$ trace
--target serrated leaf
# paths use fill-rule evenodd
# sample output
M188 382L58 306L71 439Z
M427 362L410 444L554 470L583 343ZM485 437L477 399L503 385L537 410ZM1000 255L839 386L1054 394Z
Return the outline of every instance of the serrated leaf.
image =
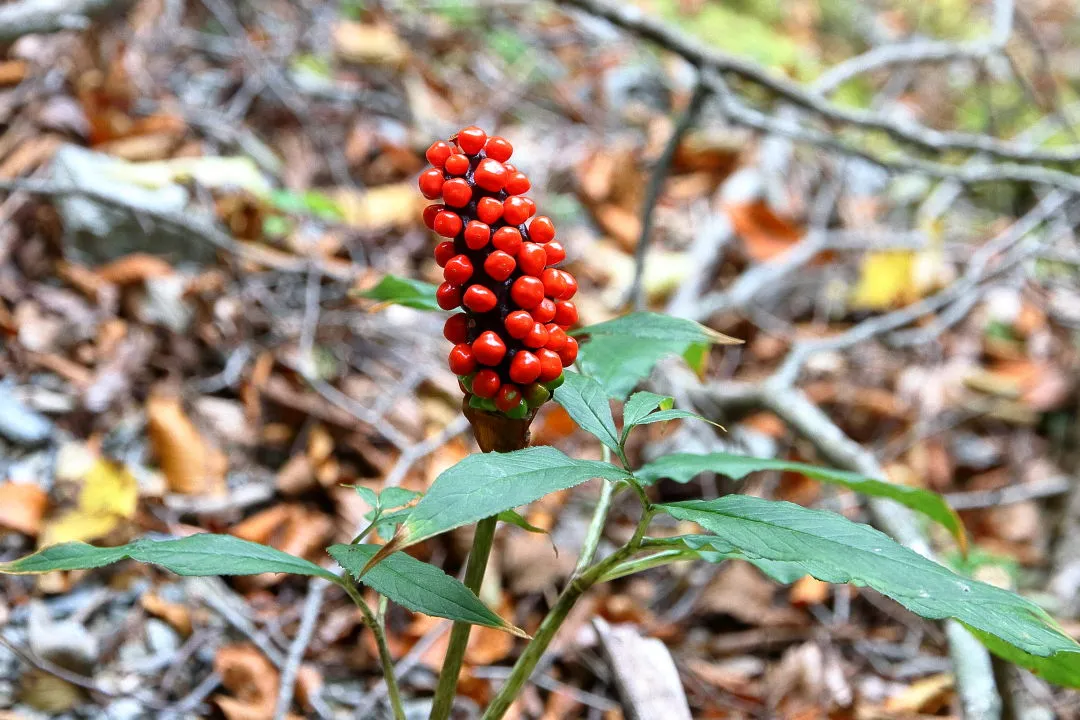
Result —
M580 427L595 436L605 445L617 454L621 454L619 438L611 411L607 395L601 385L593 379L572 371L565 371L565 383L555 390L554 398Z
M401 305L421 310L436 311L440 310L435 297L436 286L419 280L386 274L375 287L359 293L360 297L381 301L385 303Z
M670 355L684 355L692 345L736 344L740 341L718 333L691 320L655 313L632 313L621 317L577 330L574 335L589 335L589 340L582 345L578 361L584 373L598 380L611 398L624 399L640 381L649 375L659 360Z
M777 471L796 472L823 482L839 485L868 496L888 498L926 515L942 525L955 537L962 547L966 547L966 535L960 518L940 495L923 489L876 480L859 474L801 463L768 458L756 458L719 452L706 454L677 453L664 456L636 470L634 474L641 482L652 483L664 477L684 484L703 472L714 472L738 481L754 471Z
M159 541L143 539L119 547L101 548L79 542L66 543L49 547L15 561L0 564L0 574L37 574L58 570L92 569L127 559L158 565L182 576L248 575L267 573L288 573L319 577L338 582L334 574L306 560L261 544L251 542L228 535L198 534L180 539Z
M361 571L383 546L370 544L337 544L328 548L328 553L346 570L362 582L394 602L410 610L432 616L500 629L522 637L528 637L523 631L506 622L483 604L475 594L459 581L433 566L400 552L391 554L360 578Z
M372 489L368 487L360 485L350 485L359 496L373 509L377 509L379 504L378 494Z
M470 455L440 474L427 492L405 520L387 551L398 550L444 532L530 503L552 492L573 487L590 479L625 480L630 474L608 463L573 459L554 448L545 446L529 448L508 453L490 453Z
M623 411L624 433L626 428L637 424L645 417L657 409L669 409L673 406L674 398L646 391L642 391L632 394L624 405Z
M644 340L661 340L674 342L724 344L741 344L742 341L722 334L691 320L658 313L646 312L636 312L574 331L575 335L631 337Z
M735 557L783 564L779 567L796 566L821 581L871 587L919 615L933 619L955 618L989 641L988 648L1012 661L1036 671L1051 673L1055 682L1080 687L1080 646L1060 629L1050 616L1035 604L1011 592L965 578L899 544L881 532L831 513L809 509L789 503L733 494L718 499L685 501L655 506L678 519L697 523L715 534L682 537L688 546L706 548Z

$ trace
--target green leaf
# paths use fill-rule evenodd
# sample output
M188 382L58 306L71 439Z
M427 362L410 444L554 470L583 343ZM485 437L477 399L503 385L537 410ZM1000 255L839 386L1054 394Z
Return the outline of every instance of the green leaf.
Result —
M520 514L514 510L507 510L498 514L497 518L501 522L508 523L527 531L531 533L540 534L549 534L548 531L531 524Z
M794 504L732 494L718 499L685 501L655 506L678 519L697 523L715 534L682 537L689 547L709 548L733 557L779 563L781 568L796 566L821 581L871 587L919 615L933 619L955 618L989 641L989 649L1032 670L1051 673L1055 682L1080 687L1080 646L1060 629L1053 619L1037 605L1011 592L962 577L903 546L873 528L855 523L833 513L811 510Z
M658 408L663 409L673 408L674 398L646 391L642 391L633 394L624 405L623 411L624 433L626 428L636 425L644 418Z
M376 286L366 291L359 293L360 297L381 301L385 303L397 304L416 309L434 311L440 310L436 300L436 286L419 280L386 274Z
M26 557L7 563L0 563L0 574L36 574L58 570L92 569L127 559L158 565L182 576L248 575L266 573L288 573L319 577L338 582L334 574L306 560L264 545L243 540L229 535L197 534L182 539L158 541L143 539L118 547L102 548L79 542L65 543L48 547Z
M955 537L962 547L966 547L966 535L959 517L940 495L923 489L876 480L859 474L795 462L773 459L749 457L718 452L707 454L676 453L664 456L636 470L634 474L643 483L651 483L665 477L684 484L703 472L714 472L738 481L754 471L785 471L796 472L823 482L839 485L868 496L888 498L924 514L942 525Z
M483 604L475 594L459 581L434 566L399 552L390 555L360 578L360 572L383 546L369 544L337 544L328 548L328 552L343 568L380 594L410 610L437 617L500 629L522 637L528 637L523 631L506 622Z
M624 399L641 380L649 375L659 360L668 355L684 355L693 345L732 344L740 342L690 320L656 313L632 313L621 317L574 331L574 335L588 335L590 339L582 345L578 362L584 373L596 379L611 398Z
M389 510L401 507L407 505L421 495L421 493L403 488L399 487L389 487L382 490L378 497L379 507L383 510Z
M661 340L671 342L725 344L740 344L742 341L724 335L691 320L658 313L646 312L635 312L607 321L573 331L573 335L588 335L592 337L607 336L616 336L634 338L642 340Z
M396 550L447 531L532 502L552 492L569 488L593 478L623 480L629 477L628 473L608 463L573 459L553 448L544 446L505 453L473 454L441 473L421 500L412 510L395 539Z
M369 506L373 508L373 511L377 511L379 507L379 502L378 495L373 489L360 485L346 485L352 488Z
M600 384L591 378L569 371L565 371L565 383L555 390L554 398L568 413L573 420L583 429L592 434L617 455L621 455L621 446L607 396Z

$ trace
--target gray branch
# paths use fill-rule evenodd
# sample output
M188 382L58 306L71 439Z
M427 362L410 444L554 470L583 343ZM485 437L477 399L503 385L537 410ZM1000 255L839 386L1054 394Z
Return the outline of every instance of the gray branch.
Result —
M26 0L0 7L0 43L10 42L24 35L35 33L51 33L65 30L84 29L91 18L95 17L116 5L124 4L125 0Z

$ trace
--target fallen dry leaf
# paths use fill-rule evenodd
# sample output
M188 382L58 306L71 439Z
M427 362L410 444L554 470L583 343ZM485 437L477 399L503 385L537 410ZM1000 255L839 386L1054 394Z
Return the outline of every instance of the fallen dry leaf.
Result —
M138 483L126 467L106 459L96 458L82 478L76 507L47 520L39 539L39 545L43 547L65 542L78 541L88 542L108 535L124 521L134 517L138 501Z
M206 442L184 411L179 399L170 395L154 394L147 400L146 407L150 440L171 492L186 494L222 494L224 490L224 476L227 466L227 460L221 452Z
M36 536L41 529L43 517L48 506L48 494L37 485L26 483L7 482L0 485L0 526L31 536Z
M149 278L171 275L174 271L171 265L160 257L144 253L134 253L120 257L93 270L102 281L121 286L140 283Z
M758 200L748 203L730 203L724 208L738 236L742 239L747 255L756 262L765 262L783 254L802 238L803 230L791 222L778 216L763 201Z
M887 699L884 706L886 710L895 713L935 713L946 705L955 681L951 674L940 674L921 679L913 683L900 693Z
M140 603L144 609L151 614L164 620L182 635L186 637L192 633L192 618L190 608L184 604L166 601L154 592L147 592L139 598Z
M405 42L399 38L391 26L379 24L369 24L345 21L337 24L333 30L334 52L345 61L360 64L372 64L394 66L402 65L407 56L408 48Z

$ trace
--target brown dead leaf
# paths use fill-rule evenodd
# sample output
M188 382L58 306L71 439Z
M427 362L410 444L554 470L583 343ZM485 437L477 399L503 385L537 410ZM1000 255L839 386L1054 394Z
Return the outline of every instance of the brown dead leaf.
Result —
M182 635L186 637L192 633L192 618L190 609L185 604L170 602L165 600L155 593L149 592L142 595L139 600L143 608L151 614L164 620Z
M228 720L269 720L273 717L279 680L278 670L257 648L248 644L225 645L218 650L214 663L215 670L221 677L222 684L232 696L216 695L214 699Z
M276 484L279 491L286 496L295 496L310 490L315 484L315 469L307 455L297 454L290 458L281 468L277 474Z
M596 208L595 215L597 222L605 233L615 239L619 245L624 251L631 252L637 246L641 232L641 220L635 212L612 204L605 204Z
M465 661L470 664L482 667L492 665L501 661L508 657L514 648L515 640L514 636L504 631L483 626L476 626L470 634L465 655ZM509 595L504 593L498 612L501 617L513 617L513 602Z
M955 681L953 675L944 673L917 680L899 694L889 698L885 702L884 706L887 711L894 713L935 713L947 705Z
M344 216L345 225L372 232L398 227L408 227L417 223L426 201L416 191L414 182L403 182L394 184L384 185L360 191L345 188L333 194Z
M147 400L146 407L149 437L171 492L186 494L223 494L227 459L221 451L211 445L204 439L186 414L179 399L166 394L154 394Z
M346 61L359 64L370 64L392 66L400 66L405 60L408 53L408 47L389 25L344 21L337 24L333 30L334 49L337 56Z
M144 253L133 253L118 258L98 267L94 271L97 276L105 282L121 286L141 283L150 278L171 275L174 271L171 265L160 257Z
M314 664L304 663L299 668L296 679L296 699L309 712L312 708L312 704L323 685L323 676Z
M29 536L36 536L42 528L42 520L48 505L48 494L35 484L7 482L0 485L0 527L4 527Z
M23 60L10 60L8 61L0 62L0 87L4 87L18 84L25 79L29 71L29 64Z
M804 232L791 221L778 216L761 199L747 203L731 203L724 208L738 236L742 239L747 255L756 262L765 262L782 254L803 237Z
M822 604L828 599L830 592L830 585L810 576L804 576L797 581L790 590L789 597L792 604L797 606L818 605Z
M0 179L10 179L27 175L48 163L63 142L59 136L48 134L36 136L18 145L12 153L6 157L0 165Z
M775 605L773 601L778 587L751 565L744 562L734 561L728 563L717 575L702 594L697 606L700 611L726 614L748 624L765 626L798 625L805 624L806 620L802 613L790 607Z

